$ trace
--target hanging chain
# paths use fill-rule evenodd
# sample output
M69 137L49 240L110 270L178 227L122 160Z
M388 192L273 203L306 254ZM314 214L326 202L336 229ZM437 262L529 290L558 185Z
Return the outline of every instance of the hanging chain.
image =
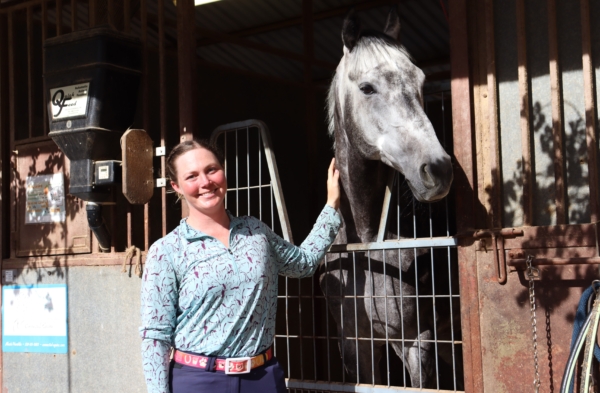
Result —
M528 255L526 260L527 266L526 275L529 281L529 294L531 318L532 334L534 358L535 373L535 377L533 382L536 393L538 393L540 385L539 370L538 362L537 339L536 305L535 302L534 279L539 277L539 269L532 267L533 256Z

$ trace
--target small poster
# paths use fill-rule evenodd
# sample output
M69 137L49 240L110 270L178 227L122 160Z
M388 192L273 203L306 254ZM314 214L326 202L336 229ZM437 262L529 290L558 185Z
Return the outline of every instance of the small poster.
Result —
M24 285L2 286L2 352L32 352L66 354L68 350L67 325L67 284L42 284L38 285Z
M51 106L52 114L52 120L57 120L86 115L89 93L89 88L90 82L67 86L53 89L50 89Z
M30 176L26 178L26 207L25 224L31 224L57 222L64 222L66 217L65 204L64 179L62 172L51 175Z

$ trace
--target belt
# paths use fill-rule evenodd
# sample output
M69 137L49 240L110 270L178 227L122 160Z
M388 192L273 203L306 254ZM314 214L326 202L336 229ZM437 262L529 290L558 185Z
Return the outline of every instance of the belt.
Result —
M251 357L227 358L216 358L214 361L213 371L218 371L225 372L225 374L245 374L250 372L250 370L263 365L268 361L273 358L272 351L272 346L268 350L261 354ZM198 355L193 355L175 349L173 356L173 360L177 363L184 365L207 370L209 366L211 357Z

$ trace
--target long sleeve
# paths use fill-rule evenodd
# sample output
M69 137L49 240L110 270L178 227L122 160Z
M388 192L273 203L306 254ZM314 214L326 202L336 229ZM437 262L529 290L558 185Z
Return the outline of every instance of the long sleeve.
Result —
M143 368L149 393L169 393L169 361L172 337L175 328L178 291L176 275L169 257L168 251L159 244L155 243L150 249L147 258L142 282L141 299L141 315L142 325L139 330L142 338L142 356Z
M333 242L341 225L341 219L336 210L328 205L325 205L318 218L313 228L303 243L298 247L286 241L271 231L268 231L269 242L276 254L280 265L280 274L290 277L297 278L302 278L312 275L325 255L326 251Z

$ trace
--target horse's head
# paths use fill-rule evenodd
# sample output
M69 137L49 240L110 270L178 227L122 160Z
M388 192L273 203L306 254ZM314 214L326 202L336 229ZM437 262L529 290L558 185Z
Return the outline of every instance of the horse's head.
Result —
M404 48L399 44L400 22L397 12L393 10L389 15L384 33L360 30L359 23L352 11L345 19L342 32L344 54L338 66L329 94L330 132L344 132L349 144L359 151L361 156L370 160L379 160L404 174L416 199L427 202L437 201L447 195L453 178L451 159L437 139L433 127L424 110L422 90L426 75L414 65Z

